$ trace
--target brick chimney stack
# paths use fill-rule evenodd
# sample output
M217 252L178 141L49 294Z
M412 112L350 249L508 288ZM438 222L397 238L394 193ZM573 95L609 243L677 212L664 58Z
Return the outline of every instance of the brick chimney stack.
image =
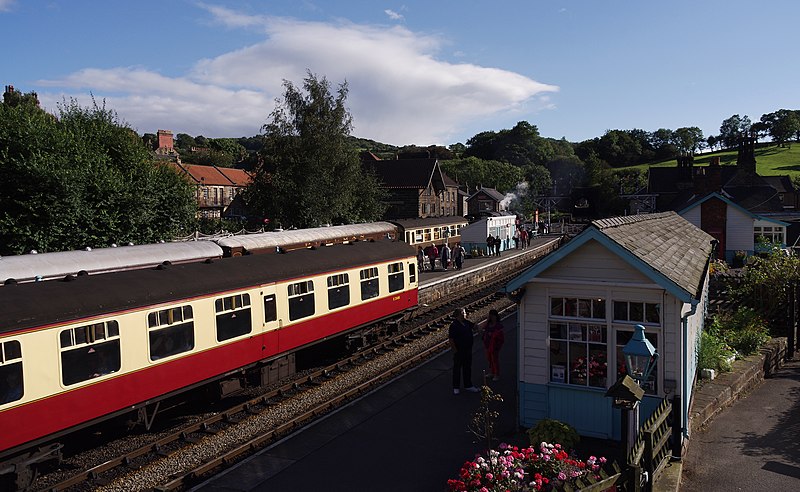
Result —
M743 136L739 138L739 140L737 163L737 167L741 170L749 174L756 175L756 161L754 153L755 145L755 138L748 136Z
M717 192L721 191L722 183L720 160L719 156L713 157L707 170L706 181L706 186L707 192Z

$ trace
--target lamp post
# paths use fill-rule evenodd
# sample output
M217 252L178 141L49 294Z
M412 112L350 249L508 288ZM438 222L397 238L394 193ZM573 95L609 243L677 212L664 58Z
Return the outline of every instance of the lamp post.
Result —
M655 348L645 337L645 329L643 325L637 324L634 328L634 334L622 350L624 356L627 374L636 381L637 385L641 388L643 382L646 382L655 367L655 363L659 356ZM631 414L628 419L627 446L628 452L632 448L636 440L639 426L639 405L637 401L632 407Z

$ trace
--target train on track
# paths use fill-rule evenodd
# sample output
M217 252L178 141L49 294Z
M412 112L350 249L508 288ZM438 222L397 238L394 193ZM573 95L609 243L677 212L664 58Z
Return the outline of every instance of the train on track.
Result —
M418 277L415 248L404 242L369 239L325 246L329 241L297 249L280 247L277 254L248 254L230 258L206 245L224 248L221 244L206 243L202 261L142 262L135 268L101 273L84 268L81 275L70 274L59 280L32 282L7 282L0 287L0 475L20 489L26 487L41 464L61 459L61 443L70 432L125 414L149 427L161 404L179 398L190 389L212 385L221 391L238 389L254 379L263 384L299 350L359 330L378 321L395 320L418 305Z
M162 263L179 264L228 257L278 253L300 249L371 240L398 240L411 245L450 244L460 241L461 229L468 224L466 218L453 216L368 223L283 231L236 235L198 240L142 245L101 248L59 252L0 257L0 283L17 283L59 279L69 275L82 275L148 268L152 268Z

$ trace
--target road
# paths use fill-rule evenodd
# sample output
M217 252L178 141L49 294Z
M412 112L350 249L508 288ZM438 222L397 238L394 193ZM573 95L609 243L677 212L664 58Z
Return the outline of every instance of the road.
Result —
M684 461L681 491L704 491L767 490L771 492L800 491L800 359L788 363L771 378L767 379L749 395L724 411L704 430L695 433L691 438L687 455Z

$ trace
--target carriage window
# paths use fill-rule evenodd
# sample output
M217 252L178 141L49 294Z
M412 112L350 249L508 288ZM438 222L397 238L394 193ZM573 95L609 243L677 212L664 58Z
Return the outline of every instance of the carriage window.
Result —
M294 320L299 319L313 315L315 311L314 300L314 289L312 280L288 285L289 307L289 319Z
M121 356L119 332L119 327L117 321L111 320L64 330L60 334L62 374L63 385L67 386L115 372L119 371L121 364Z
M217 333L217 341L219 342L244 335L252 331L250 298L249 294L240 294L215 300L215 304Z
M270 295L264 296L264 323L275 321L277 320L277 312L276 299L274 294Z
M360 271L361 295L362 300L365 300L379 296L378 269L376 266L371 268L367 268Z
M409 263L409 282L413 284L414 283L416 282L416 265L413 263Z
M389 292L395 292L403 289L405 285L404 286L403 262L399 262L397 263L393 263L388 265Z
M21 399L24 393L21 347L19 341L9 341L0 344L0 405L16 401Z
M346 272L342 274L332 275L327 278L328 294L328 308L331 310L340 307L348 305L350 301L349 276Z
M193 311L191 306L187 305L154 312L148 315L150 358L153 361L166 357L192 350L195 344L194 333Z

